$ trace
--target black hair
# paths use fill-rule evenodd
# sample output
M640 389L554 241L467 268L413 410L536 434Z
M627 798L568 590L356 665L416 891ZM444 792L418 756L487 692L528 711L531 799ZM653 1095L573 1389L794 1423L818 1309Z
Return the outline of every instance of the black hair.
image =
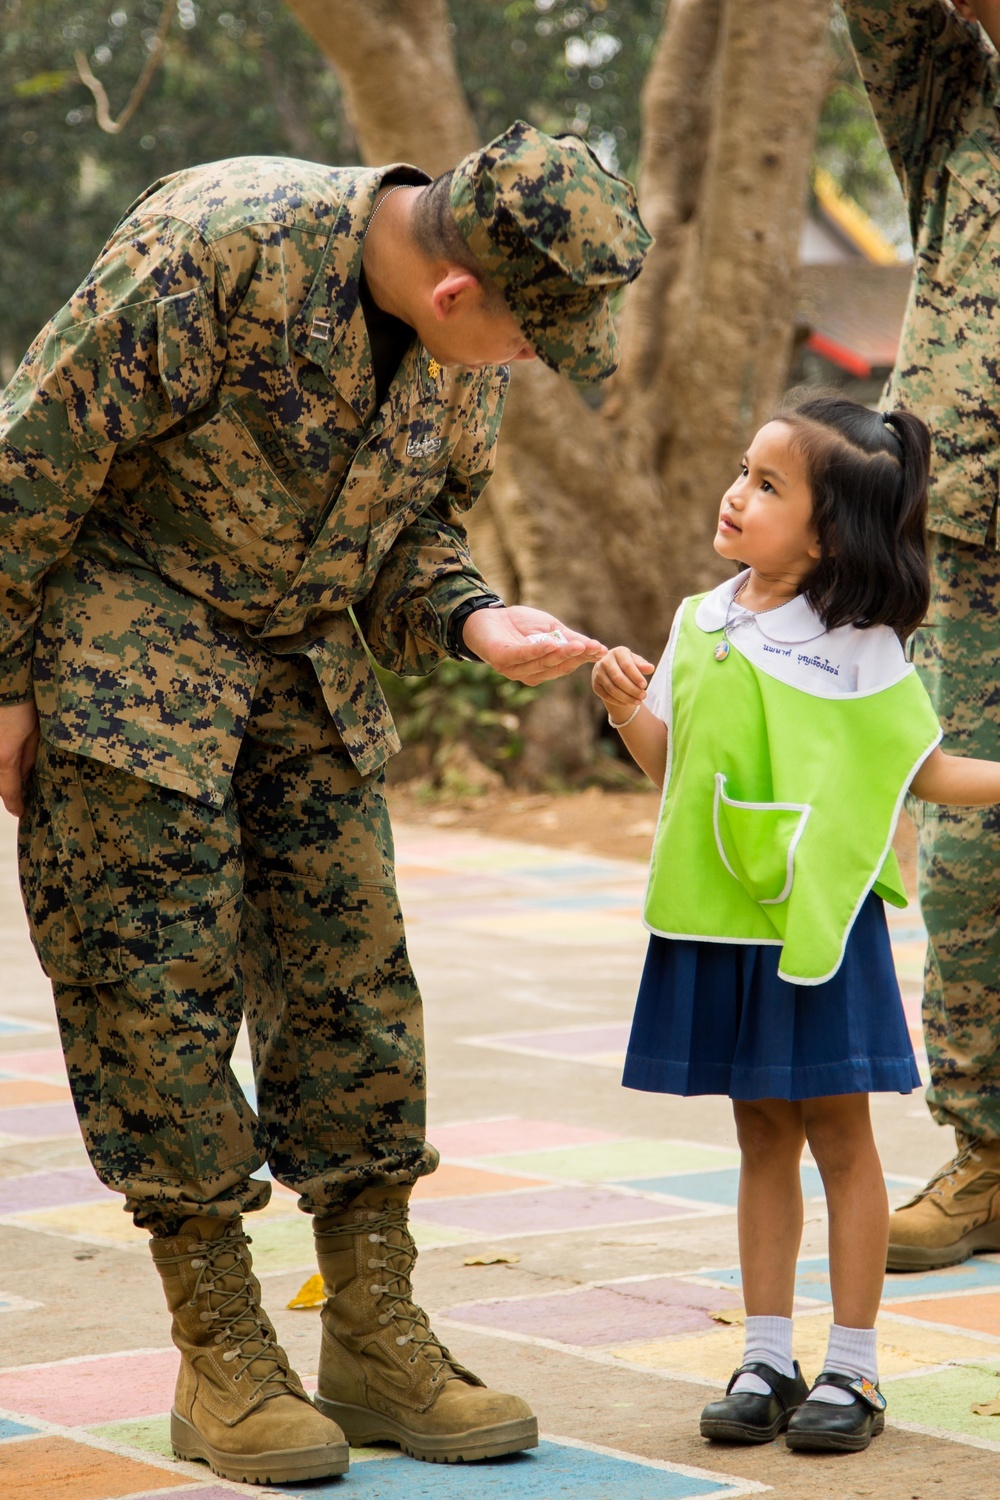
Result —
M412 220L412 234L419 250L430 259L445 259L464 268L476 277L482 287L487 311L494 313L507 309L501 288L487 275L467 244L456 224L451 211L450 194L453 173L449 171L427 185L416 200Z
M900 409L883 414L836 394L807 397L778 411L776 419L789 425L806 464L821 555L800 589L829 630L848 623L863 628L887 624L905 641L927 613L930 591L925 534L931 433L918 417Z

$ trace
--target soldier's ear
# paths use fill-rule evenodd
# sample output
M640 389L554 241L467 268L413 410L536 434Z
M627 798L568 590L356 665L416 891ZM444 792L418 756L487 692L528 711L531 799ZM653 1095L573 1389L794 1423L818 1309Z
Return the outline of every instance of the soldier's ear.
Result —
M432 289L431 304L435 318L439 321L443 321L479 301L481 293L480 283L474 274L463 268L454 266L449 268Z

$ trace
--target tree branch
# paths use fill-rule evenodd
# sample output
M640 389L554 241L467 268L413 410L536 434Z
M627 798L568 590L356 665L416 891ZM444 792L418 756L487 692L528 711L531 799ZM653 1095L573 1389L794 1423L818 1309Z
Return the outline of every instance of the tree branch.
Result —
M289 8L339 73L345 90L345 108L358 139L363 157L370 165L409 160L435 176L446 171L479 143L475 124L458 76L448 25L449 15L446 0L337 0L286 0Z
M623 362L610 387L606 415L614 415L653 389L660 407L659 430L667 416L655 376L665 363L669 293L677 277L688 229L696 208L711 132L713 91L711 85L716 64L722 0L673 0L643 88L642 156L638 182L639 199L644 220L656 239L638 282L629 291L623 318Z
M165 40L176 8L176 0L165 0L159 23L146 60L126 105L116 121L111 116L107 94L101 82L92 71L83 52L79 50L74 52L74 59L81 82L87 87L95 101L96 122L101 130L111 135L119 134L135 114L162 59Z

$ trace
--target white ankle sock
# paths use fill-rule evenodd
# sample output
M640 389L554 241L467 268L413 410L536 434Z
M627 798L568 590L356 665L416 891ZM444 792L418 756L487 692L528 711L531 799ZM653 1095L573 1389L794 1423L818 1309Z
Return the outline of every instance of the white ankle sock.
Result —
M866 1378L877 1385L876 1331L872 1329L854 1329L831 1324L827 1355L822 1369L839 1372L854 1378ZM837 1386L820 1385L810 1392L809 1399L844 1405L850 1404L854 1398L849 1392Z
M794 1375L794 1366L792 1358L792 1319L778 1316L747 1316L746 1323L743 1363L764 1363L783 1375L790 1377ZM751 1372L740 1376L733 1388L733 1394L740 1393L769 1394L771 1388L759 1377Z

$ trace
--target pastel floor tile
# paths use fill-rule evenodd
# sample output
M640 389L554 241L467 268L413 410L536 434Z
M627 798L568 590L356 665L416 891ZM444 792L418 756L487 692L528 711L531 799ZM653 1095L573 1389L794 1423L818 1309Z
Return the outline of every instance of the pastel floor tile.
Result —
M164 1350L132 1352L0 1371L0 1407L16 1416L33 1417L62 1426L88 1426L161 1414L171 1408L179 1358L175 1349Z
M419 1179L413 1187L412 1200L459 1197L507 1191L536 1186L538 1178L530 1178L445 1162L433 1173Z
M505 1034L494 1036L470 1037L465 1040L475 1045L562 1059L581 1058L615 1051L624 1053L630 1030L629 1022L598 1026L564 1028L534 1032Z
M451 1307L442 1315L460 1322L518 1332L577 1346L601 1345L624 1340L683 1334L715 1329L709 1312L742 1306L742 1300L735 1292L698 1286L672 1278L656 1278L651 1280L585 1288L571 1294L469 1303Z
M174 1458L170 1440L170 1418L168 1412L157 1415L132 1421L106 1423L90 1427L89 1431L95 1435L111 1442L161 1457Z
M71 1099L68 1087L48 1082L23 1079L0 1080L0 1112L28 1104L63 1102Z
M724 1170L706 1171L695 1174L670 1175L654 1178L638 1178L633 1176L623 1180L621 1184L644 1193L658 1193L722 1206L735 1207L737 1203L739 1183L739 1167ZM806 1200L822 1199L824 1195L822 1179L817 1168L805 1164L801 1169L802 1194ZM907 1188L911 1185L894 1179L886 1179L888 1189Z
M168 1470L59 1437L43 1436L31 1441L0 1447L0 1488L5 1500L96 1500L111 1500L120 1496L137 1497L139 1493L190 1486L190 1474L175 1474Z
M912 1301L900 1299L891 1301L892 1312L908 1316L928 1322L966 1328L1000 1337L1000 1292Z
M721 1475L692 1471L544 1440L535 1449L483 1465L431 1466L406 1458L361 1465L349 1475L350 1500L501 1500L552 1500L564 1496L584 1500L681 1500L744 1493L748 1487ZM347 1500L343 1481L332 1481L301 1492L311 1500ZM284 1486L288 1500L300 1500L295 1486Z
M100 1182L91 1168L84 1167L45 1172L0 1179L0 1216L38 1209L99 1201L121 1201L120 1196L113 1193Z
M617 1141L607 1144L558 1150L523 1152L498 1158L494 1164L506 1170L532 1172L546 1177L583 1181L606 1182L636 1179L690 1171L699 1174L738 1165L739 1152L702 1147L692 1143L637 1139Z
M899 1299L914 1300L940 1295L952 1295L963 1292L1000 1290L1000 1262L991 1257L977 1256L962 1264L930 1272L892 1273L886 1276L883 1292L883 1302Z
M685 1212L683 1208L661 1201L622 1194L598 1187L580 1188L566 1188L492 1196L487 1194L474 1199L420 1202L412 1207L414 1220L502 1236L591 1228L605 1225L652 1221L672 1217Z
M978 1415L972 1411L972 1405L995 1401L1000 1395L1000 1381L996 1362L990 1361L935 1372L925 1376L891 1382L884 1390L889 1404L887 1416L944 1431L965 1434L1000 1442L1000 1418Z
M117 1193L106 1193L97 1200L74 1205L22 1211L11 1217L23 1226L75 1238L89 1239L93 1242L146 1249L149 1237L147 1231L137 1229L124 1209L124 1197ZM258 1234L270 1220L295 1220L309 1240L309 1221L295 1208L296 1196L275 1184L270 1203L262 1210L246 1220L256 1243Z
M0 1021L0 1036L29 1034L47 1031L52 1029L47 1025L3 1017Z
M608 1132L556 1122L510 1117L498 1119L437 1125L428 1130L429 1138L445 1159L476 1159L530 1151L592 1145L620 1140L619 1136Z
M60 1048L50 1048L44 1050L9 1052L4 1053L0 1059L0 1069L4 1074L25 1077L49 1078L59 1082L66 1083L66 1071L64 1058Z
M61 1136L78 1135L77 1118L71 1102L22 1106L18 1108L0 1109L0 1134L14 1139L37 1140Z
M736 1207L738 1195L740 1171L739 1166L726 1169L687 1175L670 1175L656 1178L628 1179L625 1184L638 1191L661 1194L729 1207ZM801 1172L803 1196L808 1199L823 1195L822 1179L815 1167L802 1167Z
M652 1340L645 1344L619 1344L607 1351L615 1356L646 1368L667 1370L698 1376L724 1384L741 1361L743 1349L743 1328L720 1325L717 1332L686 1338ZM878 1361L880 1376L907 1375L935 1365L983 1360L983 1342L929 1327L921 1330L883 1314L878 1321ZM825 1357L831 1313L795 1314L794 1353L808 1379L816 1376Z
M12 1420L0 1418L0 1442L15 1438L21 1438L37 1434L39 1429Z
M945 1268L940 1271L886 1274L882 1297L883 1305L899 1299L914 1300L940 1295L945 1296L973 1290L1000 1290L1000 1264L995 1259L978 1256L961 1265ZM825 1302L830 1300L829 1267L825 1257L800 1259L797 1266L795 1297ZM708 1279L739 1286L741 1282L739 1267L720 1268L697 1273ZM887 1179L891 1186L895 1179Z
M22 1212L10 1216L9 1221L25 1227L71 1238L90 1240L97 1243L146 1249L148 1243L148 1232L137 1229L123 1208L124 1199L118 1193L101 1201Z
M514 904L508 913L491 916L477 911L464 915L468 909L467 897L457 911L463 912L449 924L460 930L498 937L514 937L522 941L538 940L553 945L642 945L645 937L640 920L640 908L620 913L583 911L557 912L540 912Z

